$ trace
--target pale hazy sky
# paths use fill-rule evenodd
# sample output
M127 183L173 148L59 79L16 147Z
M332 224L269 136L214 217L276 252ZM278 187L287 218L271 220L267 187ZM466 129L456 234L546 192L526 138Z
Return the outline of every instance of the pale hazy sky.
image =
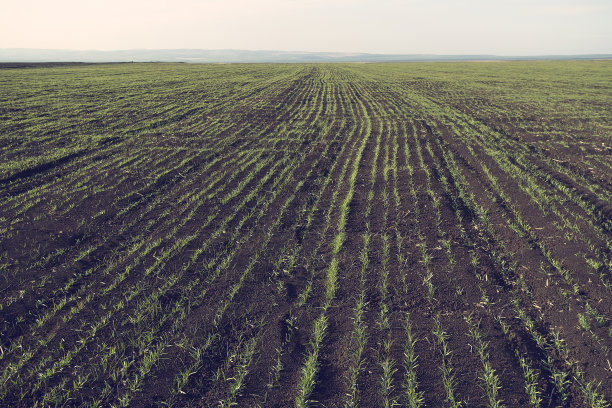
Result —
M0 0L0 48L22 48L93 49L105 50L146 48L151 49L172 48L227 49L393 53L478 54L514 55L612 53L612 0L326 0Z

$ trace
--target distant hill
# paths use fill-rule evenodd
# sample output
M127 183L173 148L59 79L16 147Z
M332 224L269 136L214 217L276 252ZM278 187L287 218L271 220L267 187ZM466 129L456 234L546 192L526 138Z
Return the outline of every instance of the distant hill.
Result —
M524 56L468 55L396 54L339 53L325 52L310 52L229 50L175 49L160 49L148 50L142 49L109 51L87 50L62 50L15 48L0 49L0 62L130 62L178 62L211 63L246 62L252 63L265 62L373 62L432 61L457 61L520 60L554 60L577 59L612 59L612 54L566 55Z

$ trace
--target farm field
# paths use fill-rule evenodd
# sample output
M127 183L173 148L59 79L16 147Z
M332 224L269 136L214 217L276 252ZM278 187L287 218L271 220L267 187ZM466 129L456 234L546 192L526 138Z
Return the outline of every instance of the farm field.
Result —
M89 407L308 407L609 407L612 396L612 61L365 64L122 64L0 68L0 405L10 407L84 406Z

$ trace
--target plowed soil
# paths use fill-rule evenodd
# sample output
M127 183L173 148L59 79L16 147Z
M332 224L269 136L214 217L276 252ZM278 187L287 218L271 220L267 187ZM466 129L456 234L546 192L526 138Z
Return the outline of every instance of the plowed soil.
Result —
M612 399L612 83L612 63L606 61L397 64L290 64L274 65L120 64L13 67L0 71L0 349L0 405L9 407L64 406L288 407L405 406L605 407Z

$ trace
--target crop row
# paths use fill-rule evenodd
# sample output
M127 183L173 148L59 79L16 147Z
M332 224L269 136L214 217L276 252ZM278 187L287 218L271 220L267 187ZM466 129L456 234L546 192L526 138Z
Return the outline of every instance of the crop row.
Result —
M3 91L0 181L0 314L0 398L13 406L371 406L606 407L610 402L612 332L610 328L612 271L609 167L604 73L608 65L526 63L522 64L242 65L132 64L9 70L0 74ZM572 77L578 68L588 67L589 81ZM553 86L552 73L566 79L562 87ZM583 162L567 146L580 146Z

